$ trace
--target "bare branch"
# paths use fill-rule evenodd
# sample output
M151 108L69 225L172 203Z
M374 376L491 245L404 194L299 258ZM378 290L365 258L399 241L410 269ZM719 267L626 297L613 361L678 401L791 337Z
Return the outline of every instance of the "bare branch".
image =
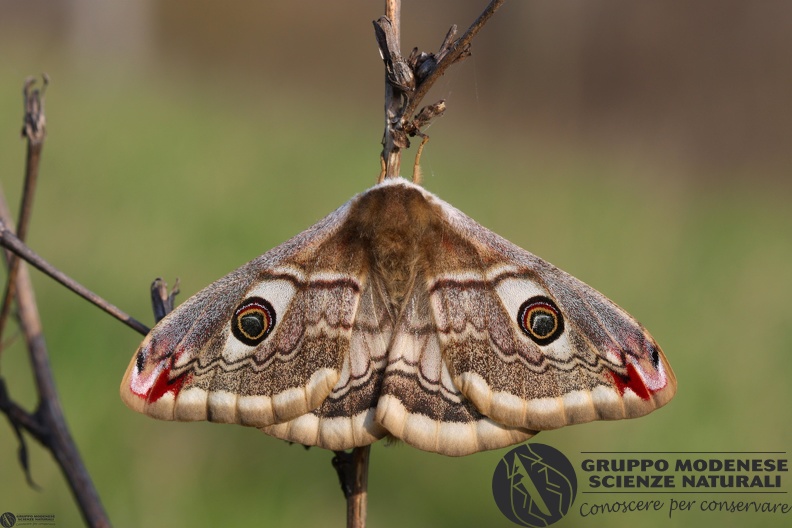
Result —
M21 135L27 139L27 151L24 184L17 228L17 237L22 241L26 240L29 222L32 211L32 204L38 178L40 156L46 134L46 120L44 110L44 93L49 82L48 75L42 74L42 89L31 89L35 84L35 79L31 77L25 81L23 90L24 104L24 123ZM14 292L19 262L18 258L12 256L8 263L8 277L2 307L0 311L0 338L1 340L14 296Z
M27 267L19 266L16 281L16 298L18 309L19 326L25 338L39 400L36 412L31 415L12 402L6 394L0 394L3 398L0 408L12 422L15 428L20 427L29 432L46 447L50 450L60 467L78 504L87 525L94 527L109 527L110 523L88 472L84 465L66 424L49 364L48 355L34 294ZM7 235L11 223L4 197L0 191L0 220Z
M469 54L469 48L473 38L483 27L489 19L506 0L492 0L487 7L468 29L462 37L449 46L449 42L455 31L454 26L447 36L441 47L441 53L445 52L434 68L416 87L415 93L405 109L404 115L408 118L414 113L423 98L432 86L445 72L449 66L462 58L464 54Z
M385 130L382 141L383 147L381 159L385 169L379 179L399 177L401 162L401 149L406 148L409 143L400 131L399 125L403 111L404 103L402 99L404 92L402 88L414 87L414 77L405 78L404 69L406 63L400 53L399 43L398 22L394 24L388 17L382 17L374 22L375 32L386 67L385 98Z
M397 39L400 39L400 30L401 8L401 0L385 0L385 15L391 22Z
M337 472L342 489L347 502L347 528L365 528L366 522L368 471L370 454L370 445L353 449L350 453L343 451L336 451L332 463Z

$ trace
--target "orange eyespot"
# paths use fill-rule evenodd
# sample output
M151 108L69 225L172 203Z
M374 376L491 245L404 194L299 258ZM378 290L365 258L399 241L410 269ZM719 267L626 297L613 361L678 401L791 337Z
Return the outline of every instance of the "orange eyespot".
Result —
M563 333L564 327L564 322L560 311L554 302L549 298L542 296L537 296L529 299L522 304L518 312L517 322L523 332L539 345L546 345L554 341Z
M264 341L271 331L275 324L276 319L275 310L269 302L259 297L251 297L242 302L235 311L231 321L231 329L234 336L243 343L250 346L254 346L259 344Z

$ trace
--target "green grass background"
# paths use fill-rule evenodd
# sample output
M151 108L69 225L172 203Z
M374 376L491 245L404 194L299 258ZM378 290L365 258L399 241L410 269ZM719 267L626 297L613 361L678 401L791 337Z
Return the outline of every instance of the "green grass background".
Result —
M786 451L792 443L789 403L792 399L792 309L792 215L789 182L755 183L752 172L692 178L679 175L672 164L661 166L614 152L546 144L508 130L481 129L465 119L467 108L454 107L435 125L424 158L425 186L486 226L593 285L635 315L659 341L678 377L679 393L667 407L640 420L582 425L544 433L535 438L563 451L578 465L583 450L694 451ZM29 244L53 264L149 325L152 321L147 290L153 277L181 278L181 300L245 262L294 235L375 182L379 169L380 107L364 108L330 102L300 86L241 85L230 80L147 74L125 76L106 68L69 69L56 63L47 70L54 80L47 95L48 132ZM51 361L68 423L111 518L117 526L344 526L345 507L328 451L293 446L243 427L202 423L181 424L156 421L129 411L118 398L118 385L141 337L40 274L33 274ZM372 450L369 503L370 526L510 526L491 500L491 475L504 450L455 459L379 443ZM55 514L58 526L79 526L82 520L59 471L47 452L30 439L31 474L41 490L28 488L16 457L17 442L10 426L0 424L0 511ZM24 145L18 136L21 123L21 85L31 63L22 59L2 65L0 80L0 178L8 200L16 211L24 160ZM574 512L556 526L685 526L703 522L725 526L784 526L790 516L694 513L669 519L663 515L611 514L584 521ZM17 337L2 353L0 371L15 399L31 410L36 402L24 348ZM792 477L784 475L785 491L792 490ZM5 339L18 334L12 325Z

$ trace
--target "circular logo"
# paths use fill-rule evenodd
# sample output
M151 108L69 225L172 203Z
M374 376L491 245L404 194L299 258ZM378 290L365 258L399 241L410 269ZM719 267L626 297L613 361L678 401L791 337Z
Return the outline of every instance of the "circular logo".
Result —
M10 528L15 525L17 520L14 514L10 512L4 512L0 517L0 525L4 528Z
M494 500L502 513L511 521L521 526L534 527L543 527L557 522L567 514L574 502L577 489L577 479L573 466L563 453L548 445L537 443L519 445L507 453L499 462L494 472L492 484Z

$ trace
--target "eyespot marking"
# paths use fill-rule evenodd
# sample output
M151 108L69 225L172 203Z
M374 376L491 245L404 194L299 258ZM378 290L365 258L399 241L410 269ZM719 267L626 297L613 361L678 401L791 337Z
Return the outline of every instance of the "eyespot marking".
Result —
M276 322L276 314L274 309L270 303L264 299L259 297L250 297L242 302L236 309L231 321L231 329L234 336L241 342L249 346L255 346L264 341L274 327Z
M539 345L543 346L552 343L564 332L564 322L562 314L555 303L550 298L543 296L535 296L525 301L521 306L518 312L517 321L520 328L526 335Z

